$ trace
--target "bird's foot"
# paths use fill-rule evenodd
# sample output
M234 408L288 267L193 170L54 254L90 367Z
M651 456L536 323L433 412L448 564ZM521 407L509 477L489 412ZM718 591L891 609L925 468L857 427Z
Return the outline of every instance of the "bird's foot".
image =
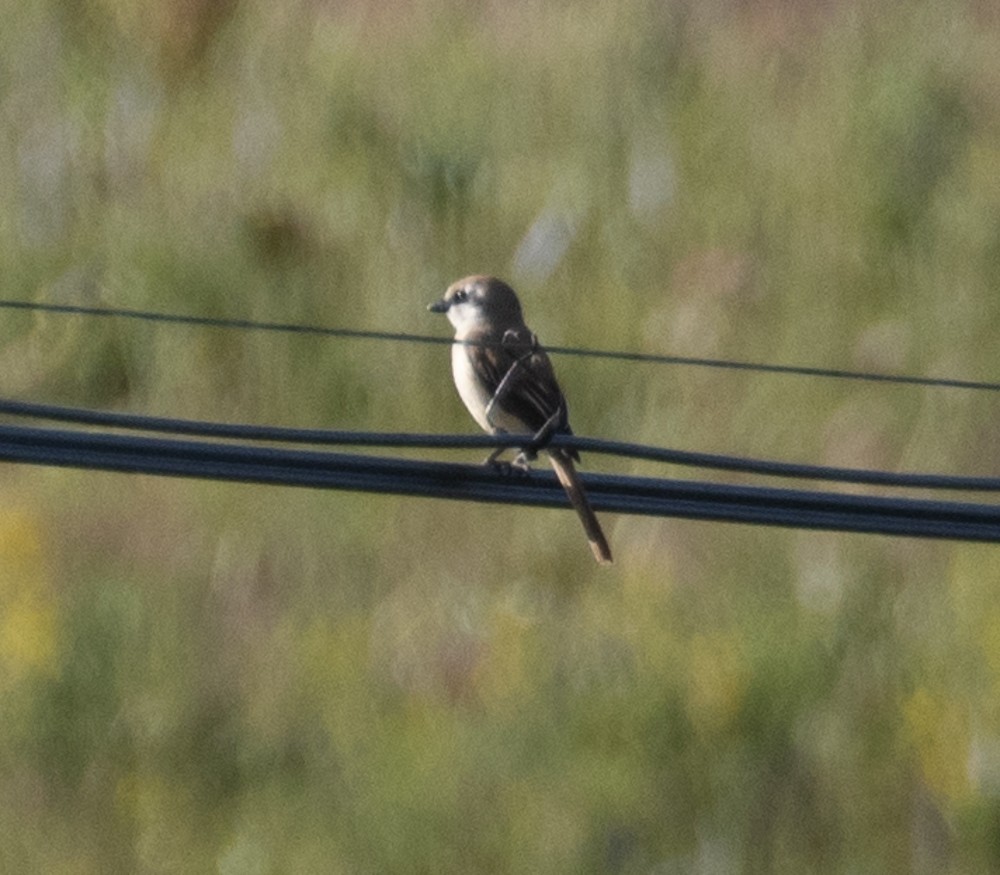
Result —
M511 462L500 460L492 460L488 459L485 463L501 476L527 476L529 470L526 464L520 464L518 458Z
M534 460L537 454L531 450L521 450L512 463L512 467L523 473L527 473L530 468L530 462Z
M524 476L528 474L530 469L530 461L535 458L535 454L528 451L521 451L512 462L499 459L496 452L486 459L485 464L491 467L498 473L505 476L509 476L513 475Z

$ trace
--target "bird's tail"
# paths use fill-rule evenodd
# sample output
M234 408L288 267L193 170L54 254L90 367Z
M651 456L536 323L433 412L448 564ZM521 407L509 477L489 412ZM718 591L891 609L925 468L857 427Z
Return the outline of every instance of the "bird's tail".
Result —
M592 508L571 458L563 449L550 448L548 452L552 466L572 505L578 514L595 557L599 564L611 564L613 560L609 546L598 520Z

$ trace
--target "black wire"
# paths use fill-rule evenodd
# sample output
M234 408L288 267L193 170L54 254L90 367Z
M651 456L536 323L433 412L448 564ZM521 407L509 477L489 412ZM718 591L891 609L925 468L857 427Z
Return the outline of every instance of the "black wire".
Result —
M568 500L551 471L505 476L486 466L384 458L256 446L0 425L0 460L63 467L244 482L566 508ZM990 542L1000 542L1000 506L838 494L604 475L583 475L594 509L624 513L805 528Z
M453 435L343 431L234 424L137 415L0 399L0 414L86 425L211 438L321 445L450 449L492 449L498 447L519 447L525 443L524 436ZM612 455L685 466L752 473L757 475L896 487L959 491L1000 491L1000 478L974 477L913 473L899 473L808 465L659 448L638 444L575 436L553 436L551 444L591 453Z
M122 318L159 323L177 324L209 328L247 330L315 335L359 339L367 339L438 344L451 344L453 339L404 333L334 328L305 324L196 316L118 308L96 307L4 300L0 299L0 308L106 318Z
M405 333L335 328L304 324L194 316L119 308L93 307L6 300L0 300L0 308L108 318L126 318L161 323L169 323L212 328L266 331L357 339L434 344L453 344L452 338ZM557 346L545 346L548 353L656 364L661 364L848 380L996 392L1000 392L1000 383L947 378L936 378L886 374L790 365L782 365L693 357Z

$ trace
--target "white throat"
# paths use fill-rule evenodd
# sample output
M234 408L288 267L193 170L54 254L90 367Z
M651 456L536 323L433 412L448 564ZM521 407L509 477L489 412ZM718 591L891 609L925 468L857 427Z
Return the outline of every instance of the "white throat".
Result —
M489 326L489 321L482 307L477 304L469 302L452 304L447 311L447 317L456 330L456 339L465 339L468 335L486 330Z

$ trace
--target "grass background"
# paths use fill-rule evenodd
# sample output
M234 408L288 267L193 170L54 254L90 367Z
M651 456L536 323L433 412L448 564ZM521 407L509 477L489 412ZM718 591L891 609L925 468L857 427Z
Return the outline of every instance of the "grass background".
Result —
M988 872L1000 866L1000 556L991 547L605 516L617 564L598 570L570 513L12 467L0 470L0 871L60 873L508 872ZM0 254L4 297L447 335L425 308L458 275L498 272L519 288L532 326L546 343L994 380L1000 303L1000 18L990 2L715 2L346 4L241 0L4 0L0 47ZM442 348L250 334L5 312L0 332L3 395L160 414L313 427L474 431L455 395ZM559 358L577 432L682 448L884 469L995 475L1000 460L995 399L985 394ZM589 459L592 468L646 472L647 466Z

